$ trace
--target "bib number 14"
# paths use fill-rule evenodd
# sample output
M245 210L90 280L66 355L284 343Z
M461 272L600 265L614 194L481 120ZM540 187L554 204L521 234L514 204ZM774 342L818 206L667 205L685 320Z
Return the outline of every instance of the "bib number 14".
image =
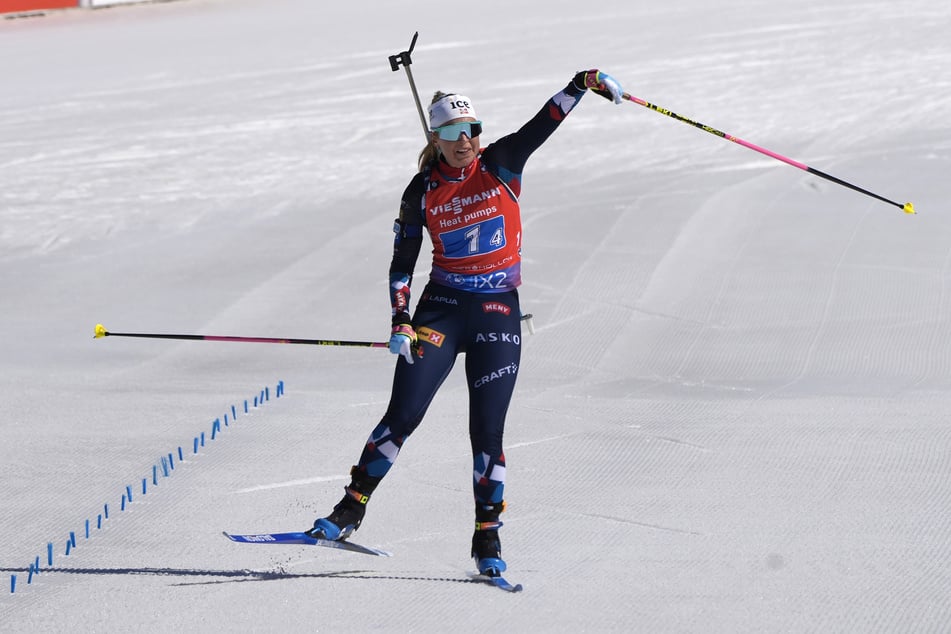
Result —
M504 219L500 217L485 220L474 225L444 232L441 236L446 256L452 258L461 258L487 254L506 247Z
M465 235L468 245L468 250L469 254L476 254L480 253L480 238L482 231L482 225L480 223L466 231ZM488 241L488 245L494 250L501 248L505 245L503 228L499 227L494 229Z

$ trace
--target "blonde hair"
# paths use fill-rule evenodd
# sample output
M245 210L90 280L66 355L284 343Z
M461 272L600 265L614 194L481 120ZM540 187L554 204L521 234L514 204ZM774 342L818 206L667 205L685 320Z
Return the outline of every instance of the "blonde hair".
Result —
M428 166L436 162L440 156L438 147L430 134L430 142L420 151L418 159L418 169L421 172ZM453 93L447 93L440 91L436 91L431 101L431 104L435 103L444 97Z

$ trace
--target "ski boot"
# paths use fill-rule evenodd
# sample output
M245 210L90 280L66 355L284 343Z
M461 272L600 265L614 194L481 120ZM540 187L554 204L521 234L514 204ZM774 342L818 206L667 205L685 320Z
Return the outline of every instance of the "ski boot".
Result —
M347 539L361 524L366 511L366 504L381 479L361 473L355 465L351 470L351 484L345 487L345 495L334 507L332 512L326 517L318 519L314 522L314 526L305 533L311 537L333 541L339 541Z
M500 513L504 510L504 502L489 504L482 504L477 502L475 529L473 536L471 554L477 566L479 573L491 577L499 577L506 569L506 563L501 557L501 547L498 530L503 525L499 518Z

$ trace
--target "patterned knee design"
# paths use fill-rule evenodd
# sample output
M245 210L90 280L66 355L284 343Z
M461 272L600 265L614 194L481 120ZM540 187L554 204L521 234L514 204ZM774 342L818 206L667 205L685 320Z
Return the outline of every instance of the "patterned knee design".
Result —
M371 433L361 455L357 468L372 477L379 478L384 477L393 464L398 455L406 436L393 433L387 424L381 422Z
M497 504L502 502L504 494L505 476L505 458L503 453L494 458L483 452L474 456L473 484L474 496L477 503L486 504Z

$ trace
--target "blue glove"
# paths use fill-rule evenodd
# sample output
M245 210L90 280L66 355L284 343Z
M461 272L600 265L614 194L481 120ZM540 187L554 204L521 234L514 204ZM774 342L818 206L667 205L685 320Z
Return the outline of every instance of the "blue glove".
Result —
M623 90L619 82L611 76L596 69L578 72L573 79L573 83L576 88L580 90L590 89L594 92L612 101L616 104L620 104L622 101Z
M410 364L414 364L413 353L413 348L417 341L416 334L412 326L408 323L400 323L393 325L389 342L389 349L391 353L401 355Z

